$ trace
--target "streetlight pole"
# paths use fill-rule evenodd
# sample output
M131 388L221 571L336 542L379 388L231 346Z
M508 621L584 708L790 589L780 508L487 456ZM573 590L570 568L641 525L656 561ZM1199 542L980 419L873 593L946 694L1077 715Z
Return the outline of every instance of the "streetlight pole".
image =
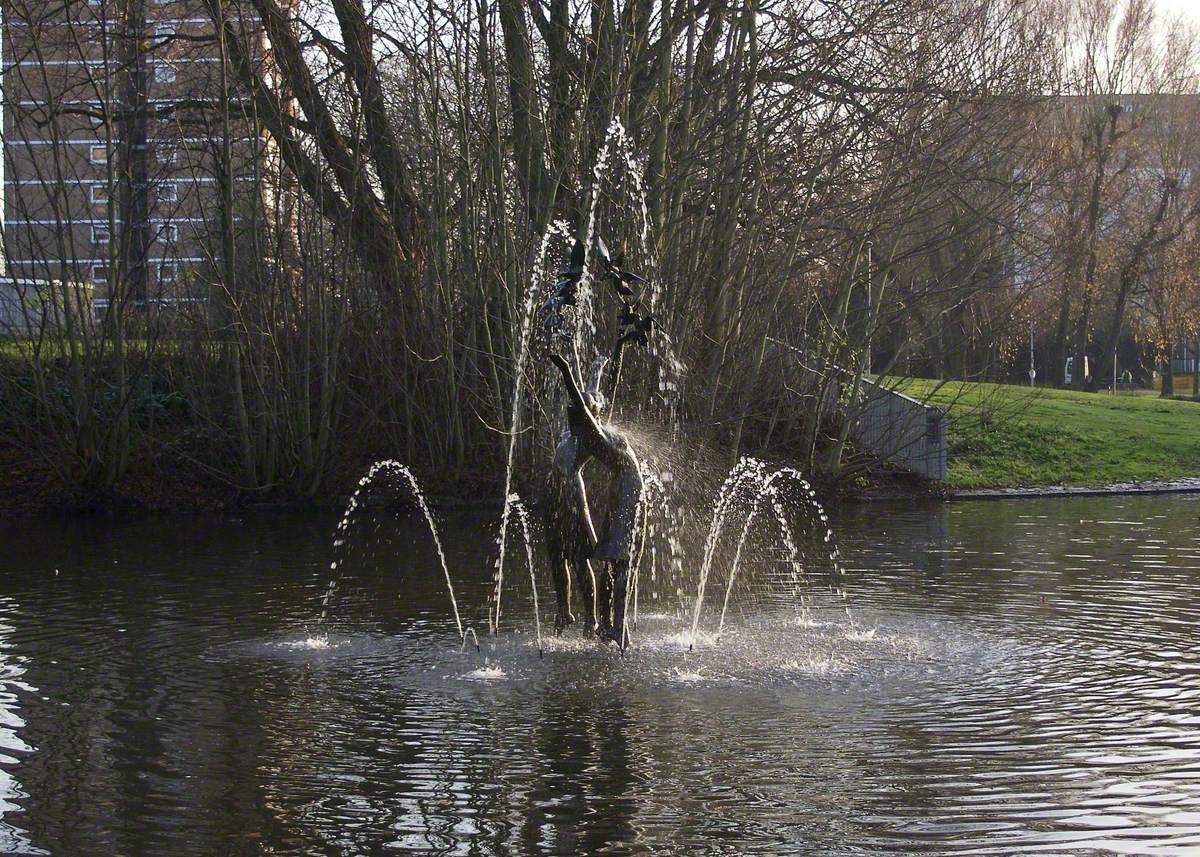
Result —
M1030 386L1033 387L1035 384L1036 375L1034 345L1034 337L1033 322L1031 318L1030 324L1029 339L1029 356L1030 360L1028 373Z

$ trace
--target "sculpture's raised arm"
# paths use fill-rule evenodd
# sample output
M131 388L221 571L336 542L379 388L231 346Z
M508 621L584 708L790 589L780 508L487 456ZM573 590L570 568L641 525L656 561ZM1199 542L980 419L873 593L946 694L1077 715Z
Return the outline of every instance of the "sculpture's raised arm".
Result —
M570 402L569 415L573 430L593 454L610 466L614 463L617 453L605 432L598 422L581 390L569 363L561 354L552 353L549 359L561 372Z

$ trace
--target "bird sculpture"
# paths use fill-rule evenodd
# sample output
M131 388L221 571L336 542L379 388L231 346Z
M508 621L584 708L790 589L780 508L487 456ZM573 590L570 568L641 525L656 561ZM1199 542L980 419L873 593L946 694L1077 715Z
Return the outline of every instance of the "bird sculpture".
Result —
M624 268L624 253L614 259L602 238L597 238L596 251L602 272L599 279L609 283L621 301L622 309L619 319L621 340L644 345L648 343L648 336L655 324L653 317L648 314L639 314L640 297L631 286L647 282L644 277ZM575 240L567 263L559 272L560 279L555 283L553 290L541 307L545 327L552 331L561 331L564 325L563 310L577 305L579 283L583 276L586 260L585 246L582 241Z

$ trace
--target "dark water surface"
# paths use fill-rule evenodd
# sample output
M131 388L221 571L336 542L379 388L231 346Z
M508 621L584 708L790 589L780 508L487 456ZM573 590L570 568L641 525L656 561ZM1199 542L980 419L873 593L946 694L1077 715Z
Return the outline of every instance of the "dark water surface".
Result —
M846 600L814 596L805 614L765 622L741 611L719 646L708 637L689 655L682 621L642 609L635 648L625 659L569 634L538 657L528 608L505 606L522 629L460 653L435 555L415 522L394 530L393 545L368 538L346 570L328 627L316 624L332 554L330 518L265 515L233 520L174 518L24 522L0 526L0 853L59 855L437 854L1200 854L1200 497L1141 497L969 503L928 508L860 507L834 516L847 571ZM466 619L480 621L495 521L458 516L445 521L444 536Z

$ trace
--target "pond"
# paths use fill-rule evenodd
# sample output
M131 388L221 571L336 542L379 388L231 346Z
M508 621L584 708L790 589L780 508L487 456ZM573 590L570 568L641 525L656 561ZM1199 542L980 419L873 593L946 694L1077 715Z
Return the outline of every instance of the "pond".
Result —
M643 609L627 656L570 632L538 649L526 597L506 606L513 627L460 651L440 568L418 520L383 528L346 564L324 625L318 620L330 576L332 516L261 514L232 518L79 519L8 523L0 531L0 852L22 854L914 854L1200 854L1200 496L1036 500L847 508L833 515L845 567L842 598L817 585L787 622L759 623L743 609L724 635L687 651L684 619ZM494 517L444 516L443 537L466 620L480 626L494 547Z

